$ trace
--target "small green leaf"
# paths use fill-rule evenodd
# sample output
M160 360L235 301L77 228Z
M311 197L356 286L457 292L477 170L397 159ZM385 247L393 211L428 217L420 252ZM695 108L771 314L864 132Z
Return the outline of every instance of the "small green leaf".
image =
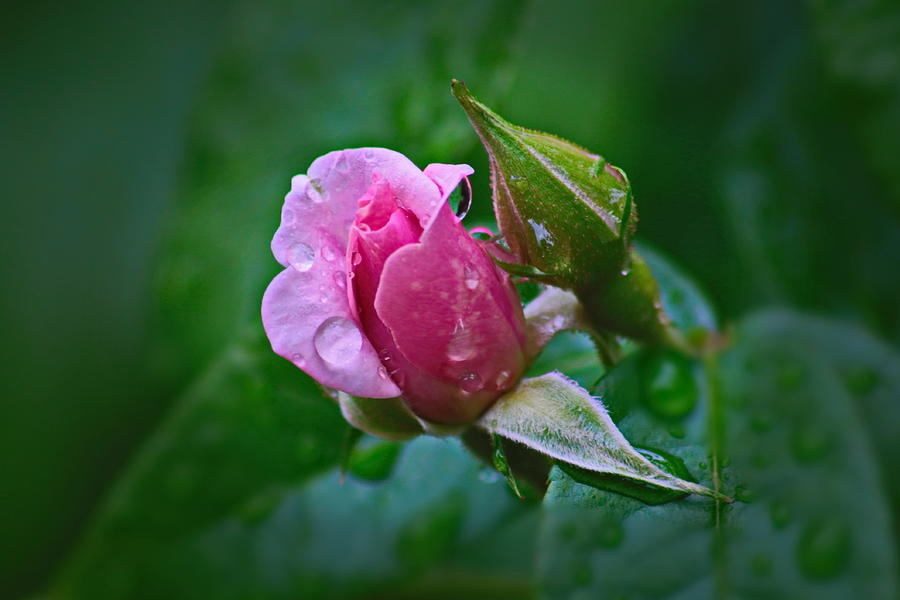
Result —
M500 474L504 476L511 489L521 499L523 496L519 489L516 479L512 471L504 451L502 438L499 435L491 433L491 439L493 450L492 462L494 467Z
M356 397L342 392L337 392L337 399L343 416L352 425L358 429L375 436L390 440L401 441L407 440L422 434L423 430L419 422L406 406L401 398L382 398L376 399Z
M663 488L727 500L725 496L718 492L668 473L637 452L618 430L599 400L592 398L587 391L558 373L551 373L540 377L524 380L514 389L499 399L478 423L482 428L520 443L554 458L588 470L616 475Z

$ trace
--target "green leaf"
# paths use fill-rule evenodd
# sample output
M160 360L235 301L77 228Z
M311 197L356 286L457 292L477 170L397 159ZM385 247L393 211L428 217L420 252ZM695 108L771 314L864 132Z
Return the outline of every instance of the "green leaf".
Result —
M636 451L617 429L599 400L591 397L587 391L558 373L551 373L540 377L524 380L515 388L500 398L479 420L478 425L489 432L501 435L558 460L592 471L616 475L651 485L687 493L723 498L722 494L668 473Z
M556 468L545 501L539 563L544 597L637 597L650 599L803 598L896 597L898 560L887 493L898 467L895 447L900 407L884 399L897 394L897 356L855 328L777 311L747 317L735 331L736 344L716 362L700 363L665 353L642 351L621 362L601 383L602 392L618 403L612 411L620 428L635 445L661 450L679 457L704 484L718 477L724 490L739 501L729 505L704 505L691 498L656 506L582 484Z
M528 582L520 568L528 563L535 529L506 531L532 512L534 505L517 501L497 480L480 476L481 468L457 441L421 437L400 451L400 444L367 438L352 453L345 482L336 468L346 427L335 405L289 363L272 355L266 343L257 340L229 350L181 402L179 410L161 426L102 509L90 533L48 593L49 598L252 598L359 597L380 590L393 590L402 598L406 586L428 598L447 585L468 586L485 579L500 598L528 594ZM493 558L472 564L467 558L474 548L497 548L496 553L518 555L517 566ZM508 534L517 546L503 547Z

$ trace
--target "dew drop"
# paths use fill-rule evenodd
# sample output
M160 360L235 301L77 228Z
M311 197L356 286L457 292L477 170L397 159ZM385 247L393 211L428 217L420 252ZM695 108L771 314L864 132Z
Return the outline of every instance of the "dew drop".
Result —
M323 191L320 184L318 180L310 179L309 182L309 186L307 187L306 194L308 199L317 204L322 203L324 199L323 196Z
M481 390L483 387L482 379L477 373L469 371L459 376L458 381L459 386L466 392L473 393Z
M467 360L473 357L476 352L475 346L472 342L471 335L462 327L456 330L447 347L447 356L450 361L459 362Z
M860 398L867 396L879 385L879 376L877 372L871 369L863 367L859 367L848 372L844 377L844 381L847 388L855 397Z
M554 241L552 236L545 225L533 219L527 219L539 244L549 246L554 246Z
M289 209L285 209L282 213L282 223L288 225L292 224L294 222L295 216L293 211Z
M332 365L343 365L353 360L358 354L362 345L362 336L356 325L349 319L342 317L330 317L321 324L316 331L313 338L314 347L321 358Z
M373 160L374 158L374 153L372 149L366 149L364 153L364 157L368 160Z
M335 164L335 169L341 173L346 173L349 169L349 165L347 157L345 152L341 152Z
M378 376L382 379L387 381L388 377L387 371L384 366L379 366L377 370Z
M614 548L620 545L624 538L624 528L620 521L610 518L606 518L601 521L594 535L594 539L599 546L605 548Z
M360 264L362 260L362 255L358 252L353 252L351 256L351 265L356 266Z
M300 242L296 242L287 249L287 258L290 265L298 271L304 272L309 270L312 266L315 258L315 252L311 247L304 243Z
M641 365L641 375L645 385L643 396L644 403L657 417L667 420L679 420L690 414L696 406L698 392L691 371L691 364L689 360L672 354L655 354L648 357Z
M338 271L333 274L333 280L336 286L341 289L346 289L346 273Z
M785 391L797 389L803 381L804 377L804 373L802 367L798 364L792 362L788 362L781 367L777 375L777 383L780 388Z
M668 428L669 434L674 438L679 439L683 439L686 435L685 428L678 424L671 424Z
M794 458L799 462L803 464L809 464L822 459L827 455L830 447L830 443L829 438L825 431L812 424L804 423L794 429L791 439L791 448Z
M803 530L798 540L796 550L796 558L799 568L807 577L817 580L831 579L842 572L849 562L851 538L850 530L844 521L837 519L821 519L810 522Z
M506 370L501 370L496 379L495 384L498 389L502 389L509 383L511 376L510 372Z
M776 501L771 504L769 511L771 521L774 528L780 530L784 529L791 522L791 512L787 503L783 501Z
M478 287L479 281L479 274L472 265L466 264L464 268L465 280L464 279L465 285L469 290L474 290Z
M332 262L335 258L335 253L333 249L328 245L323 245L323 246L320 252L322 257L328 262Z

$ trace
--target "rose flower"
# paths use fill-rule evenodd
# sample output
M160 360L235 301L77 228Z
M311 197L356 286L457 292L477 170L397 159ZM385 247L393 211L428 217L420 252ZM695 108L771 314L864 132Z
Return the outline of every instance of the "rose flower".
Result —
M360 397L385 398L400 396L417 416L434 424L465 424L477 419L501 393L515 385L525 368L525 322L517 294L507 274L493 263L485 244L471 237L447 202L448 197L472 170L468 165L431 164L422 171L401 154L386 149L370 148L332 152L313 161L307 175L295 175L283 206L281 224L271 244L274 257L286 268L269 284L262 302L263 325L275 352L294 363L321 384Z

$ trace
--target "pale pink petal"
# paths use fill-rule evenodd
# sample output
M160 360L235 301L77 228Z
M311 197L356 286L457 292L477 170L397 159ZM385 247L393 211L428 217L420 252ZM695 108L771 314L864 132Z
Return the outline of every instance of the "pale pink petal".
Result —
M300 244L313 248L319 231L324 230L338 242L343 252L347 245L349 231L358 207L358 202L372 185L375 173L387 182L400 205L415 213L424 227L440 199L440 192L436 184L403 155L395 151L379 148L362 148L331 152L315 160L309 168L307 175L298 175L293 178L291 191L287 194L283 207L281 224L272 241L272 250L275 257L285 267L290 263L288 254Z
M374 349L350 314L345 290L336 281L345 274L322 261L305 270L289 267L276 276L265 291L262 304L262 318L265 330L275 352L288 359L323 385L341 390L353 395L375 398L396 397L401 392L388 377Z
M456 398L450 403L469 402L466 412L481 411L500 392L514 384L524 368L524 321L520 305L506 277L459 223L449 206L444 204L423 235L420 243L407 245L394 252L386 262L374 304L378 315L391 334L398 349L413 366L441 381L457 386L466 398ZM414 403L407 385L400 381L405 397ZM435 420L447 423L447 417Z
M436 183L441 192L441 203L445 202L448 197L456 188L462 179L474 173L474 169L468 165L462 164L453 164L431 163L424 169L423 173Z

